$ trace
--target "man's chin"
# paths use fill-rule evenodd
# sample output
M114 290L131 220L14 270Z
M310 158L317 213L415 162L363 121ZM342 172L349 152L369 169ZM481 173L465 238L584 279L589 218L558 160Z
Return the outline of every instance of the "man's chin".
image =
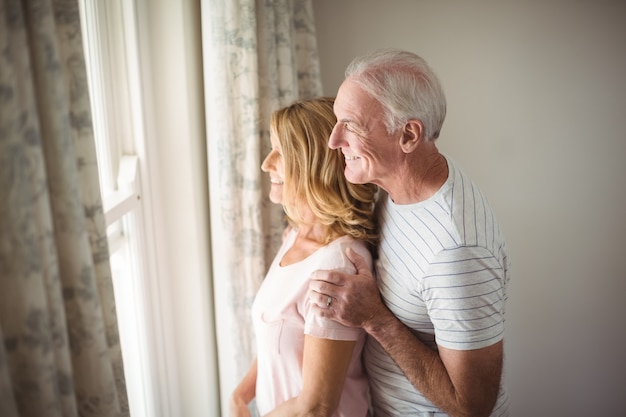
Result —
M347 181L353 184L364 184L368 182L362 177L363 176L357 174L357 173L350 171L346 168L345 172L344 170L344 174L345 176Z

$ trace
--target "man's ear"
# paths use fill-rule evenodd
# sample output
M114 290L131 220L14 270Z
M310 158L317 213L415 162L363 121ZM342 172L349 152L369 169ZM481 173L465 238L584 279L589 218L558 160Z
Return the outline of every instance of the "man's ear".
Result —
M408 153L413 152L418 145L422 142L423 138L423 134L424 130L421 121L417 120L408 120L404 125L402 129L402 135L400 139L400 146L404 153Z

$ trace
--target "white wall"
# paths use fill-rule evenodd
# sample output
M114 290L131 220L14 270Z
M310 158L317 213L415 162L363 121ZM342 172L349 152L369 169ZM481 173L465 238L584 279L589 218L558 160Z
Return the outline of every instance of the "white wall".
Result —
M626 45L626 3L622 1L513 1L314 0L315 14L325 94L335 94L350 58L374 48L397 47L412 50L428 60L440 76L448 97L448 116L438 143L441 150L453 157L482 186L495 207L509 243L513 265L506 333L506 380L513 404L513 416L574 416L623 415L626 404L623 379L626 374L626 274L620 262L626 258L626 184Z

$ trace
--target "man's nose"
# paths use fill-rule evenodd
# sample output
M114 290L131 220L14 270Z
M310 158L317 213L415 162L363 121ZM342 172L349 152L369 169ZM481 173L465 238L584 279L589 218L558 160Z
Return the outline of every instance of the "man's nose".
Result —
M329 142L328 144L331 149L336 149L340 148L341 139L339 134L339 130L338 128L339 124L336 124L333 128L330 134L329 138Z

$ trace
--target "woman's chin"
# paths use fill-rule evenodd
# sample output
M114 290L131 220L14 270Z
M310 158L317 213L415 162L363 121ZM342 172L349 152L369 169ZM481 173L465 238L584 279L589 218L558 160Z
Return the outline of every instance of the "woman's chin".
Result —
M269 194L269 198L272 203L277 204L282 204L282 190L278 192L275 190L273 185L272 190Z

